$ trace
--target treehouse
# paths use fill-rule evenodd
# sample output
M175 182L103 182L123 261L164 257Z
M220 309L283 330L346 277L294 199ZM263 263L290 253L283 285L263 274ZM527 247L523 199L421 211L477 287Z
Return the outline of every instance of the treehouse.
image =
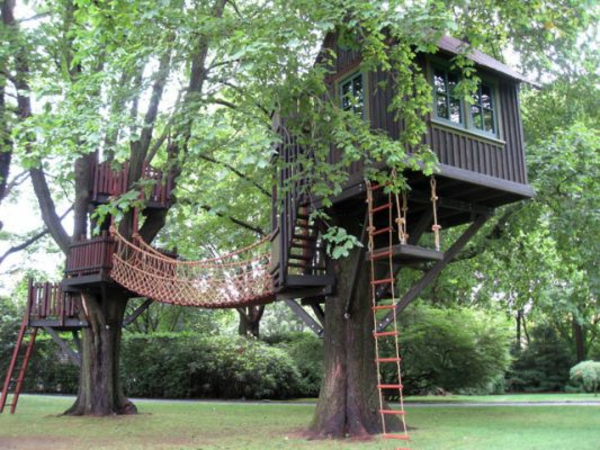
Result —
M464 43L447 35L439 41L437 54L418 54L418 62L430 83L433 99L432 110L427 119L427 130L424 140L435 154L439 162L434 181L420 172L405 173L411 188L404 202L392 211L392 228L400 219L404 228L395 234L406 234L390 252L398 266L428 262L441 269L482 225L496 207L531 197L534 193L527 181L522 123L519 105L519 86L527 79L504 64L477 50L469 52L481 81L471 103L457 95L455 89L461 75L450 67L452 58L461 53ZM309 199L300 163L293 164L305 150L282 129L282 141L277 154L285 164L277 180L284 197L273 201L273 228L276 232L271 270L279 297L313 298L320 302L332 289L333 280L327 270L318 225L307 220L310 206L319 203L319 199ZM394 86L388 72L362 70L360 52L340 45L334 33L325 38L324 48L332 50L335 58L329 62L332 72L327 80L331 97L342 109L351 109L369 123L370 127L397 140L403 131L403 125L390 110ZM348 166L348 180L340 194L333 201L332 211L362 218L365 213L369 187L365 181L365 167L361 161ZM418 245L420 237L427 232L435 233L438 242L440 230L472 222L473 226L445 252L440 248L429 249ZM332 147L329 157L331 163L341 162L341 152ZM376 248L384 245L383 231L375 240ZM384 197L383 190L374 189L375 202ZM382 227L388 219L375 219L374 226ZM385 213L384 201L377 210ZM381 163L379 169L387 170Z

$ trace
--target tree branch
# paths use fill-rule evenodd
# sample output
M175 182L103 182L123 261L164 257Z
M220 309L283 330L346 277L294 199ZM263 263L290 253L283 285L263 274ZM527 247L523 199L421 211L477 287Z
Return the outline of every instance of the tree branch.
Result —
M224 167L231 171L236 175L241 178L249 182L259 190L263 194L269 198L273 197L270 192L269 192L257 182L241 172L233 166L225 162L219 161L212 157L205 155L200 154L198 157L206 161L223 166Z
M265 231L258 227L252 225L246 222L231 216L229 216L219 212L214 212L218 217L225 218L229 220L233 223L255 233L259 234L261 236L266 236ZM204 204L198 206L202 209L208 212L213 211L213 208L211 206Z
M45 236L49 233L48 227L43 229L24 241L20 244L10 247L0 258L0 266L8 256L12 254L16 253L25 249ZM60 217L61 222L73 209L72 205L71 207L64 212Z
M62 225L59 217L56 212L56 208L49 189L45 175L41 167L34 167L29 170L36 196L40 205L43 220L52 236L63 252L67 254L69 250L70 239ZM19 118L23 121L28 119L32 114L31 101L29 94L30 90L27 80L29 73L29 68L24 47L20 46L17 50L15 59L16 73L17 104L19 112ZM18 27L13 14L10 5L14 6L13 0L2 3L2 18L5 26L13 28L15 38L18 34ZM31 141L26 144L26 152L31 153ZM16 45L20 45L18 39L15 39Z

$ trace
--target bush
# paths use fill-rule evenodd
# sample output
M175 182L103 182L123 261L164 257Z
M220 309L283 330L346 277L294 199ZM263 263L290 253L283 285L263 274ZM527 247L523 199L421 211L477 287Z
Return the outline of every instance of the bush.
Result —
M600 384L600 362L588 360L579 363L570 369L570 381L581 382L587 391L592 391L596 396L598 387Z
M442 309L417 304L401 316L401 329L400 342L403 361L403 381L407 393L427 393L438 389L449 390L484 389L488 386L492 386L499 376L504 374L509 365L510 331L504 318L465 308Z
M507 377L507 387L509 391L518 392L541 392L562 391L569 380L569 369L575 362L567 343L560 339L555 330L548 326L539 325L531 330L531 341L525 349L516 352L516 358Z
M127 394L133 396L176 398L285 398L295 395L301 386L300 375L293 361L283 350L271 347L261 342L240 337L181 335L150 335L130 336L125 339L122 351L122 377Z
M297 332L273 337L269 340L276 342L276 346L286 352L293 360L298 369L301 377L299 391L295 396L304 397L313 397L318 396L323 376L324 367L323 369L324 354L323 341L312 333L306 332Z

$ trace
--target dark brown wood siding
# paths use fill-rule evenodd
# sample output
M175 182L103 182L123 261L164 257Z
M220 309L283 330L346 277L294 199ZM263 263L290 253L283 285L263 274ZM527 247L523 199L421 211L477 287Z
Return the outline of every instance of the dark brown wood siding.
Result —
M487 72L485 77L497 80L497 99L499 107L500 138L504 143L474 135L467 130L458 130L451 127L430 123L425 139L437 155L440 163L505 180L527 185L522 128L518 96L518 84L513 81ZM387 110L393 95L393 87L386 72L378 71L367 74L368 116L372 128L385 131L393 138L398 138L402 130L402 124ZM358 52L334 47L338 56L333 65L335 75L330 78L332 89L336 81L359 68L360 56ZM350 184L362 180L362 164L356 163L349 168L351 177ZM339 161L339 152L332 149L331 162Z

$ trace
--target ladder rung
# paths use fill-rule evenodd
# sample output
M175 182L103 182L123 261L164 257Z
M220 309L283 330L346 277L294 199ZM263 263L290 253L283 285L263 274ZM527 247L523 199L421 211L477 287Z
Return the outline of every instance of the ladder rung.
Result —
M373 311L395 309L396 305L397 304L392 304L388 305L377 305L373 307L372 308Z
M388 331L386 332L375 332L372 334L376 337L395 336L399 335L397 331Z
M379 410L380 414L399 415L405 415L405 411L395 410Z
M394 278L388 278L386 279L375 280L371 281L372 286L373 285L390 284L394 282Z
M381 389L399 389L399 390L403 389L403 385L401 384L378 384L378 388Z
M396 434L384 433L383 436L384 439L392 439L405 440L409 440L409 436L406 434Z
M382 205L374 208L371 211L372 214L386 209L390 209L392 205L391 201L387 203Z
M391 232L393 229L393 227L389 226L375 231L373 231L369 234L372 236L376 236L382 234L386 232Z
M388 257L392 255L392 251L381 251L377 253L371 253L370 258L373 261L385 258L386 257Z
M392 357L388 358L376 358L376 362L382 363L381 362L385 363L390 362L400 362L401 360L401 358L397 357Z
M372 191L375 191L380 189L386 186L388 184L384 183L382 184L370 185L369 189Z

